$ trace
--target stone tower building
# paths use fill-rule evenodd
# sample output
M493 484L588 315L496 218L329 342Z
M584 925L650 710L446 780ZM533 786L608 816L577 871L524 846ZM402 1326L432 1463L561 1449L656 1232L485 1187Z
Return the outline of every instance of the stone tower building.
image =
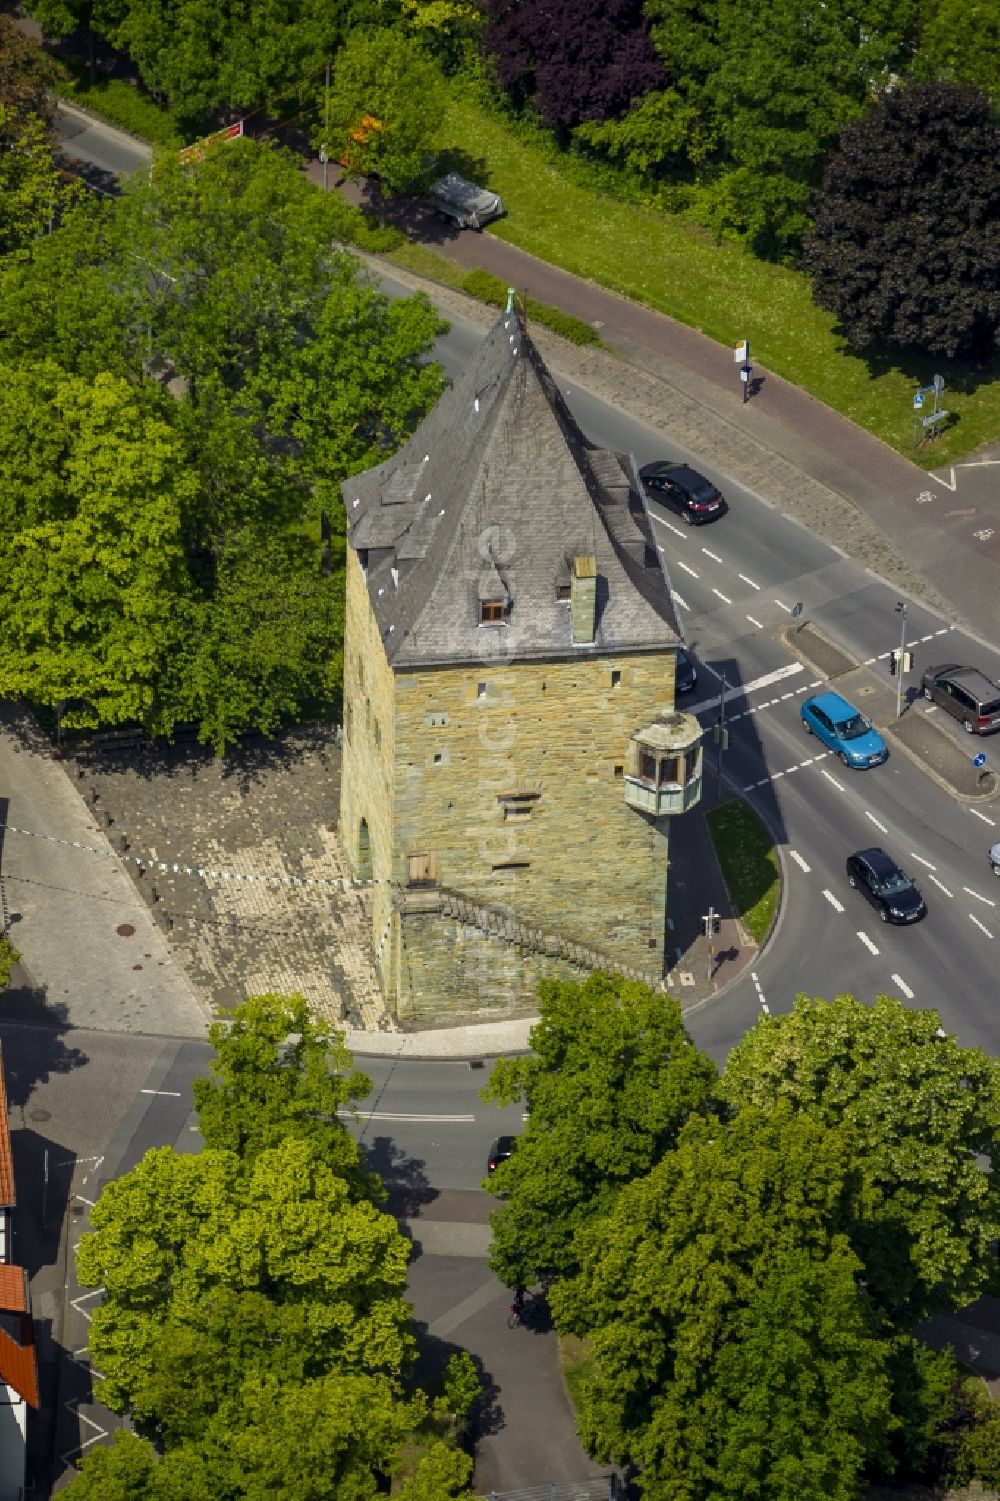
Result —
M669 581L633 463L625 456L593 447L579 430L516 312L507 310L462 374L398 455L343 485L349 527L341 831L354 876L373 880L373 942L386 1001L403 1024L433 1025L530 1008L541 975L609 968L655 980L664 973L668 815L692 807L701 793L700 727L674 707L675 660L680 637Z

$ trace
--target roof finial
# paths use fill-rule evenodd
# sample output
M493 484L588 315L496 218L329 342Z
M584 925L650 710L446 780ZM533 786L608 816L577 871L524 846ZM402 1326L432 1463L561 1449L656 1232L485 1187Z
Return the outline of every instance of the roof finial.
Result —
M507 292L507 303L505 311L505 315L509 315L515 312L516 289L512 287L508 287Z

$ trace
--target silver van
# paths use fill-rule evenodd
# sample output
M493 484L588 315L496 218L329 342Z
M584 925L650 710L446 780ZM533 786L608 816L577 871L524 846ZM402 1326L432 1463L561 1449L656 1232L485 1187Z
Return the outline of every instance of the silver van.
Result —
M943 708L961 722L966 733L985 734L1000 729L1000 687L977 669L954 664L928 668L923 675L922 684L924 697Z
M450 172L430 185L429 192L430 201L439 218L452 221L462 228L481 230L486 224L503 215L505 209L499 195L482 188L454 172Z

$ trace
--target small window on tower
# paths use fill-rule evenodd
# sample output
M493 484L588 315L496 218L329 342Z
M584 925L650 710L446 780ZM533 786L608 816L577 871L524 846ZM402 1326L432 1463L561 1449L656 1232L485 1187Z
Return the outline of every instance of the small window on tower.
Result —
M477 699L482 700L487 698L488 694L488 687L487 683L482 681L477 684Z
M569 601L571 598L571 586L568 582L557 584L556 597L558 601Z
M611 686L615 687L619 686L621 679L621 672L618 670L613 670L611 674Z
M621 779L624 775L624 765L620 764L616 764L614 767L614 776Z
M504 601L500 600L483 600L481 604L481 623L503 623L505 610Z

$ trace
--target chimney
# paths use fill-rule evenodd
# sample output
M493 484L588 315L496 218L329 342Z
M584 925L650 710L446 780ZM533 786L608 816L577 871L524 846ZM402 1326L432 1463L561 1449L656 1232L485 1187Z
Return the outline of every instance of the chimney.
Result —
M571 610L572 636L574 644L593 644L595 638L596 618L596 596L597 574L596 556L577 556L573 558L571 576Z

